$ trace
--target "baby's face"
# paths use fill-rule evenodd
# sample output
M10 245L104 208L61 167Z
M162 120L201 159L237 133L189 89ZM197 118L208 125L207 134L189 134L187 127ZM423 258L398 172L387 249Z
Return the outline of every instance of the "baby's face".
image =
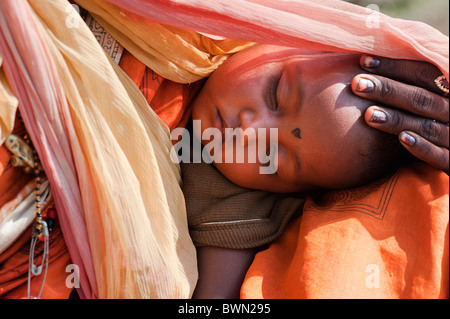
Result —
M210 127L218 128L223 134L225 128L266 129L267 135L266 145L269 146L270 128L277 128L277 143L278 159L275 172L271 174L261 174L262 165L257 156L256 163L224 163L214 163L218 170L230 180L243 187L279 192L294 192L320 188L336 188L353 187L365 182L362 177L367 175L367 155L373 151L374 143L378 144L381 137L375 130L367 126L363 119L363 113L371 104L353 94L350 87L353 77L363 71L359 68L358 55L318 53L297 49L265 45L258 45L234 55L218 68L208 80L193 105L193 120L201 120L201 132ZM242 141L244 148L251 147L261 135L257 134ZM259 145L257 152L273 152L267 149L261 150ZM211 140L202 140L203 145L207 145ZM225 155L225 143L221 146Z

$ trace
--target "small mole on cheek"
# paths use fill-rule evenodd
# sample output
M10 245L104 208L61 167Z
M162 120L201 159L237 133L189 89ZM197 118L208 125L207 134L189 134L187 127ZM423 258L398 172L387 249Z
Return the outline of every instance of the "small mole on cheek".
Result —
M290 132L295 136L293 137L295 137L299 139L303 138L301 136L301 132L299 128L295 128L295 129Z

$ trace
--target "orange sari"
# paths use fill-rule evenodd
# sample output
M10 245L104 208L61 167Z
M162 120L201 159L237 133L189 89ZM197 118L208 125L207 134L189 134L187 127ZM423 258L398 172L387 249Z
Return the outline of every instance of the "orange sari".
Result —
M14 299L27 297L28 272L29 264L30 241L32 230L29 226L18 238L13 244L0 254L0 298ZM66 278L70 274L65 272L67 265L71 264L71 260L60 229L59 225L56 225L51 233L49 247L49 264L48 273L42 293L40 298L53 299L67 299L73 288L65 285ZM22 188L30 183L34 185L33 175L28 175L24 173L21 167L13 167L10 163L10 155L4 144L0 148L0 209L6 204L20 196ZM36 276L32 275L30 283L30 296L37 296L42 285L43 275ZM35 259L34 264L39 265L42 263L43 245L39 244L35 251ZM13 134L23 135L25 128L16 121L16 125ZM0 213L0 224L4 218Z
M449 177L445 173L435 170L423 163L403 168L387 180L378 182L356 189L335 191L328 194L320 201L307 200L302 217L291 224L284 234L266 250L258 254L248 272L241 290L241 298L434 298L449 298Z
M139 88L146 99L149 105L155 112L171 130L177 127L185 127L191 115L190 103L201 87L202 81L198 81L191 84L187 84L177 83L164 78L158 74L141 62L134 56L125 50L121 59L119 65Z

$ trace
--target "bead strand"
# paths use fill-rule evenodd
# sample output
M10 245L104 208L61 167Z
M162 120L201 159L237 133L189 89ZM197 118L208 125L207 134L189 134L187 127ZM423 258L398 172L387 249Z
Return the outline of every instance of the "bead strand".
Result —
M41 188L42 184L41 173L44 173L41 167L39 158L37 152L34 148L28 133L26 131L22 138L32 150L32 164L31 161L31 154L27 155L29 160L24 168L25 174L34 173L35 185L34 193L35 197L35 221L32 227L32 234L30 248L28 267L28 276L27 291L28 299L39 299L43 290L48 269L49 253L50 248L49 245L50 230L54 227L56 216L56 210L53 208L48 208L45 217L51 226L50 227L44 219L42 208L44 197L41 197ZM43 274L40 290L36 296L31 296L31 282L32 276L38 276ZM43 245L42 260L40 265L35 265L35 252L36 246L40 241ZM24 126L23 119L18 111L17 115L21 125Z
M36 217L35 226L34 226L37 238L41 241L43 241L46 239L43 233L43 224L44 222L42 214L41 199L40 191L41 181L39 165L39 158L37 154L36 150L34 150L34 157L33 159L34 165L33 169L35 178L35 213Z

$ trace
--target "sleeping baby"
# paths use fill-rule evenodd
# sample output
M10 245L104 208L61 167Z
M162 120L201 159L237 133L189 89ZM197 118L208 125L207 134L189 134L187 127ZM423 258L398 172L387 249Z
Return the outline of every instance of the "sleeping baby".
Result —
M408 156L396 137L369 127L364 121L364 112L372 103L355 95L350 88L353 78L363 70L359 68L359 55L311 51L270 45L256 45L232 56L209 77L192 105L191 145L203 145L202 161L193 161L190 155L182 160L183 185L191 235L198 249L199 281L194 297L217 298L231 297L225 291L238 291L244 275L256 251L279 236L288 222L301 214L305 194L322 190L358 187L379 179L395 170ZM363 90L367 84L362 81L356 84Z

